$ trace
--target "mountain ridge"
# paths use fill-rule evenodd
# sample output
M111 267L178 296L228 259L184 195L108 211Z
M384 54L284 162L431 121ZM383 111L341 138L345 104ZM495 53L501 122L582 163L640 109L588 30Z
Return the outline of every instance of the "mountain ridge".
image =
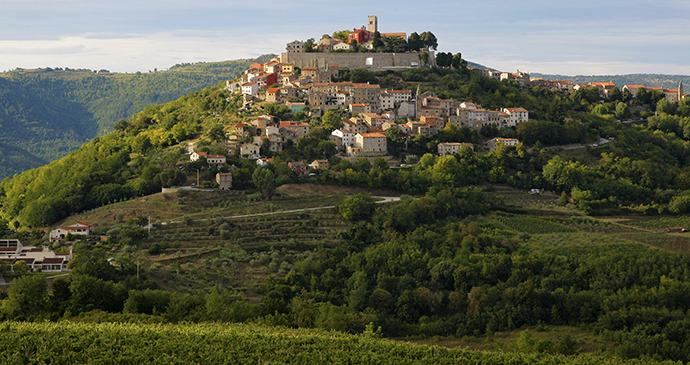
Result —
M111 73L106 70L99 71L64 69L17 69L0 74L0 110L5 112L0 114L0 156L13 156L12 159L0 159L0 178L8 177L20 172L41 166L66 155L94 137L109 133L119 120L128 118L149 106L169 102L187 94L235 77L253 61L269 59L274 55L265 55L255 59L245 59L208 63L180 64L172 66L169 70L150 73Z

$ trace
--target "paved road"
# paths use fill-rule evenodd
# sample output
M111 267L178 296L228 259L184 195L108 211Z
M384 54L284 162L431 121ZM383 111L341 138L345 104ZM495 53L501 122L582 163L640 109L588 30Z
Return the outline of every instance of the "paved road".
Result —
M226 216L221 218L228 219L243 218L247 217L262 216L266 215L279 214L301 212L336 208L332 205L330 206L324 206L308 208L304 208L287 210L277 210L272 212L268 212L249 214L242 215ZM392 197L374 196L371 198L379 199L383 199L375 202L379 204L396 201L400 200L400 197ZM183 222L181 221L172 221L168 223L161 221L161 225ZM216 218L207 218L205 219L197 219L194 221L204 221Z

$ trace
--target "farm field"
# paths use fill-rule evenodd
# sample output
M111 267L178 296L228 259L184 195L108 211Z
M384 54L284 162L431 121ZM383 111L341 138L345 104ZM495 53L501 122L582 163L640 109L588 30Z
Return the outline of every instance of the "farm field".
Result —
M291 329L250 324L200 324L190 325L128 324L106 323L98 324L63 322L54 323L25 323L7 322L0 325L0 356L12 363L111 363L184 364L195 363L234 364L302 364L306 363L335 364L586 364L655 364L659 361L625 361L593 355L577 355L573 356L492 352L477 352L464 349L412 344L405 342L378 339L370 334L350 335L319 330Z

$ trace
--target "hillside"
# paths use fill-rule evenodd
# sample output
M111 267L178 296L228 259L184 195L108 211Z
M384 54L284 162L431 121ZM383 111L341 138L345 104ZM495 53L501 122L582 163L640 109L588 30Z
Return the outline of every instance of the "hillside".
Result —
M169 102L189 93L233 78L244 70L254 60L238 60L223 62L177 65L166 71L148 73L124 74L111 73L104 70L100 71L61 69L16 70L0 74L0 147L0 179L43 165L66 155L94 137L110 132L118 120L129 117L151 105ZM263 60L271 56L262 56L258 60Z
M0 319L37 321L50 320L121 321L127 318L174 323L241 322L366 334L370 322L385 336L446 343L498 351L534 353L537 358L586 352L614 358L689 361L688 311L690 307L689 239L678 228L688 225L690 166L690 134L685 133L690 113L687 102L601 100L581 91L568 97L513 82L498 82L465 69L427 69L396 71L341 70L340 81L376 83L385 87L435 92L441 98L475 101L489 108L526 107L532 117L515 127L473 129L449 124L437 132L406 137L385 130L389 159L340 157L328 135L349 113L329 111L321 118L260 100L245 108L240 97L216 84L165 104L151 106L114 126L113 132L92 140L63 158L0 183L3 224L19 229L5 236L41 244L50 225L86 221L108 239L89 242L76 240L70 276L54 280L50 292L43 275L16 275L0 308ZM273 161L243 158L226 139L228 133L244 134L244 126L265 114L311 129L276 152L263 142L259 152ZM184 153L189 143L196 143L196 151L225 156L227 166L211 166ZM646 124L619 123L613 113L628 107L650 119ZM327 159L330 167L297 174L286 163ZM232 172L233 184L229 191L214 191L216 172ZM437 156L441 142L471 142L453 155ZM495 136L518 138L522 143L486 148L484 142ZM362 192L401 198L384 203ZM237 144L253 140L242 134ZM161 187L183 187L162 193ZM660 117L649 111L656 103ZM69 249L56 242L53 249ZM147 231L149 217L155 224Z
M579 84L585 84L591 82L612 82L620 88L624 85L643 85L651 87L660 87L670 89L676 89L680 81L685 85L690 85L690 76L684 75L647 74L606 75L579 75L575 76L532 73L531 77L543 77L550 80L569 80Z

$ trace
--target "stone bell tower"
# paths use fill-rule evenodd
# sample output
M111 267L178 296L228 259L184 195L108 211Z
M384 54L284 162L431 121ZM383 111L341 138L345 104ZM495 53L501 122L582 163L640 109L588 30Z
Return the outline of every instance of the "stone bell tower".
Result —
M678 102L683 99L684 91L683 93L683 88L682 79L679 83L678 90Z
M369 15L368 17L367 26L367 30L372 33L375 33L378 29L378 22L377 15Z

